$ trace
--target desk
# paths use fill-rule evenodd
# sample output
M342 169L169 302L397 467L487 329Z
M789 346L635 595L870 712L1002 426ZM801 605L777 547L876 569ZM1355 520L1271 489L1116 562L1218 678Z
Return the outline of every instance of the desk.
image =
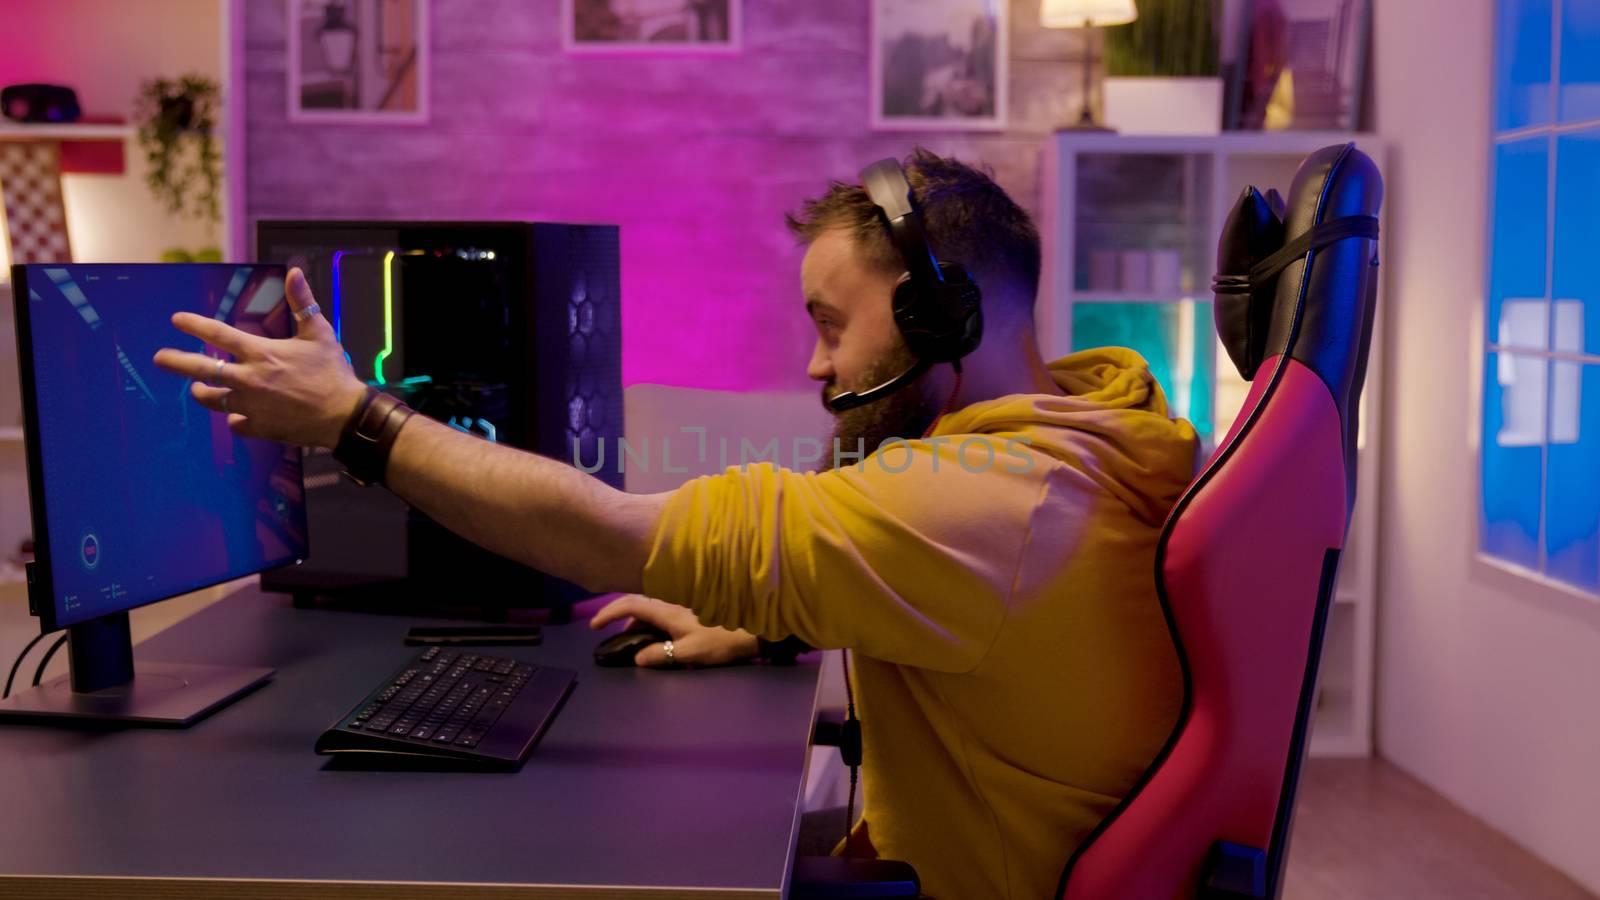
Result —
M582 623L547 627L542 646L488 651L579 671L573 693L518 774L339 771L310 750L317 735L419 649L400 644L406 628L429 620L292 608L287 599L248 587L136 647L136 659L277 667L275 680L188 729L88 732L41 726L0 725L0 896L240 897L778 898L787 886L820 676L817 664L680 672L596 668L589 657L598 637Z

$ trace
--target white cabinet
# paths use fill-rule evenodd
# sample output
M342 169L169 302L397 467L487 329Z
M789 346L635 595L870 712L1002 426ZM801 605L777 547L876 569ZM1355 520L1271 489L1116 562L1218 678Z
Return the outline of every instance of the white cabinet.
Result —
M1166 391L1174 414L1194 422L1209 450L1232 423L1248 390L1215 338L1210 287L1222 221L1245 186L1274 187L1286 195L1301 160L1319 148L1352 140L1384 170L1383 147L1370 136L1333 133L1233 133L1205 136L1131 136L1056 133L1044 161L1042 215L1045 246L1045 276L1037 316L1043 349L1049 359L1086 347L1110 344L1133 347L1144 355ZM1357 498L1325 641L1311 750L1314 755L1367 755L1371 749L1379 424L1382 375L1382 297L1361 407Z

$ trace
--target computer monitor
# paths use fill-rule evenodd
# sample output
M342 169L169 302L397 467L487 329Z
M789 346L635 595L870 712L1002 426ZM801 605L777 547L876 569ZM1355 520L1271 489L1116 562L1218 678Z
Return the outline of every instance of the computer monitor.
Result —
M586 462L622 437L619 235L617 226L519 222L311 221L263 220L256 224L256 258L301 267L360 378L399 397L424 414L478 437L570 462L576 445ZM389 612L405 610L502 619L514 610L553 609L558 617L587 591L471 544L385 491L362 488L339 475L341 467L324 451L306 455L307 511L318 549L304 564L263 573L262 588L291 593L301 605L332 603ZM621 468L608 464L594 475L622 488Z
M46 631L68 629L70 675L0 701L0 715L65 716L186 724L263 681L272 670L132 661L128 610L302 559L309 552L300 448L236 436L224 420L193 401L191 381L158 368L151 359L161 347L216 353L170 324L178 310L210 316L247 332L280 339L293 333L282 266L218 264L13 265L13 280L35 558L28 571L30 608Z

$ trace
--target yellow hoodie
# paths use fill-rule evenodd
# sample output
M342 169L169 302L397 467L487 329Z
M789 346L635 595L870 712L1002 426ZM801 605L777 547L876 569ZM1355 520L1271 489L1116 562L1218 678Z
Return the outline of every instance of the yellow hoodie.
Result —
M919 871L925 895L946 900L1051 897L1069 854L1131 787L1172 729L1181 699L1181 676L1154 588L1153 563L1161 523L1193 472L1197 435L1186 421L1169 419L1164 396L1139 354L1117 347L1075 353L1049 366L1066 395L1014 395L974 404L942 418L929 438L888 446L857 464L824 473L801 473L763 463L693 480L673 494L661 518L643 577L647 594L691 607L705 624L744 628L772 640L792 634L818 648L853 648L855 692L864 734L865 811L851 849L909 862Z

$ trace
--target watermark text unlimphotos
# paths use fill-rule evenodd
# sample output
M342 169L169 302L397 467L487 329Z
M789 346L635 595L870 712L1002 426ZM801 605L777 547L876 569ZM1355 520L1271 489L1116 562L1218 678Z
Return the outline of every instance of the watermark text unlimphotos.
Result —
M763 462L795 470L815 470L829 448L821 439L799 436L785 442L774 436L761 443L748 437L710 439L704 426L683 426L680 435L615 439L609 446L604 438L585 445L573 438L573 465L589 474L599 473L609 465L622 474L631 467L642 472L658 471L671 474L688 474L685 463L692 459L703 466L715 458L717 472L734 465L745 471L751 464ZM877 466L889 474L906 473L916 462L915 448L927 448L930 472L938 472L952 460L965 472L980 473L996 468L1015 474L1032 470L1034 456L1026 450L1033 443L1025 436L1009 437L1000 442L991 436L930 437L913 442L898 437L887 439L870 451L864 439L856 439L853 448L839 437L831 440L832 468Z

